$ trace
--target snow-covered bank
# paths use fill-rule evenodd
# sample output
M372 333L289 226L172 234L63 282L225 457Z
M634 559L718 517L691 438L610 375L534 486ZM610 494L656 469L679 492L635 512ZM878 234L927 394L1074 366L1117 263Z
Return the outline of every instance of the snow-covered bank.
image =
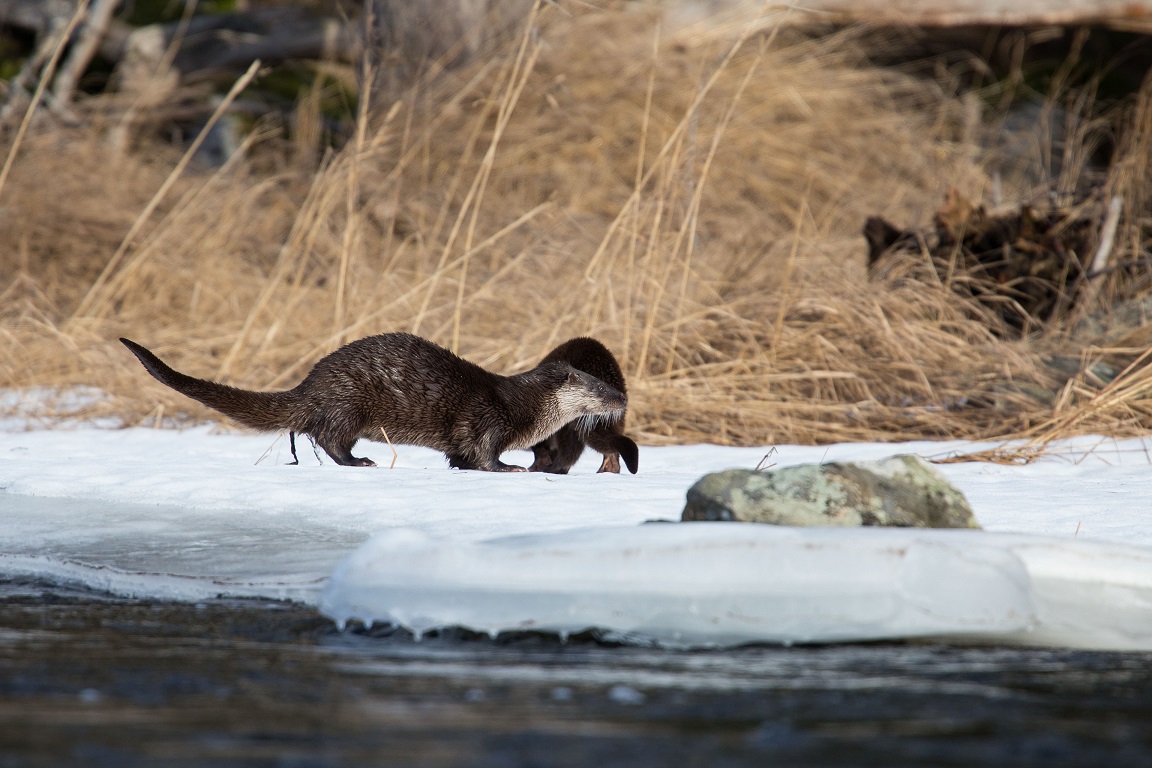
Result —
M959 532L743 530L733 525L638 525L652 519L678 519L687 487L708 470L755 466L769 450L703 446L642 448L639 475L594 475L600 457L588 454L568 477L449 471L439 453L404 446L393 470L387 445L367 444L356 449L385 466L366 469L319 465L305 443L300 466L286 466L287 440L198 429L183 431L137 429L0 432L0 575L72 581L123 594L195 601L218 594L284 597L316 604L335 567L346 558L323 603L335 618L404 618L418 629L428 628L415 617L470 622L481 630L525 625L527 600L517 584L551 594L576 581L555 603L537 604L539 617L594 585L570 570L581 557L612 576L613 596L560 630L591 620L619 632L638 631L654 622L620 605L649 606L644 596L662 591L669 600L661 629L703 643L700 594L684 594L686 579L726 569L708 588L719 594L734 593L768 617L751 634L717 630L713 641L819 639L971 634L973 616L998 628L981 634L1004 640L1151 648L1149 585L1152 550L1152 441L1079 439L1030 465L950 464L939 468L965 493L986 531L1055 537L1056 541ZM778 447L771 460L779 466L825 460L874 459L904 451L935 457L969 447L960 443L922 443ZM844 608L843 594L887 580L893 590L851 622L834 611L805 613L804 605ZM1022 632L1057 615L1066 624L1056 636ZM887 555L887 535L918 554L898 562ZM1092 635L1108 616L1119 616L1115 637ZM446 604L470 603L468 615L434 613ZM473 587L482 576L491 587L486 610ZM921 604L950 594L947 612ZM504 562L513 550L525 563L515 569ZM741 540L753 540L742 557L733 554ZM947 626L948 610L964 621ZM744 578L727 572L743 562ZM377 577L375 598L363 591ZM525 452L505 459L527 464Z

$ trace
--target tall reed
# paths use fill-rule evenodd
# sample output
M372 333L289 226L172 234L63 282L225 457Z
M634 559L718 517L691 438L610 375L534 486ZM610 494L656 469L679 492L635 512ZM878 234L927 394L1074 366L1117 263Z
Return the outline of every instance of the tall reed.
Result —
M287 140L256 133L242 155L216 171L184 171L171 151L147 142L112 165L97 119L82 129L58 128L28 134L6 185L0 237L13 246L0 257L0 387L96 386L107 395L84 406L83 415L177 423L215 416L151 381L114 340L122 334L138 339L180 369L251 388L291 387L319 356L352 338L385 331L416 331L495 371L523 371L565 337L593 334L616 351L630 380L630 428L641 442L802 443L944 437L1042 436L1105 429L1120 434L1142 430L1151 402L1138 367L1107 390L1082 377L1071 391L1046 356L1081 350L1059 333L1015 342L998 338L972 307L937 283L898 276L869 281L860 229L867 215L925 225L950 186L977 200L988 188L980 147L963 131L964 105L928 82L871 65L854 32L814 35L768 14L676 26L653 5L540 4L518 32L458 69L438 70L367 105L348 144L337 152L302 151ZM1119 239L1126 254L1137 250L1129 214ZM1147 126L1131 146L1147 163ZM301 124L295 140L324 133ZM298 119L319 119L302 105Z

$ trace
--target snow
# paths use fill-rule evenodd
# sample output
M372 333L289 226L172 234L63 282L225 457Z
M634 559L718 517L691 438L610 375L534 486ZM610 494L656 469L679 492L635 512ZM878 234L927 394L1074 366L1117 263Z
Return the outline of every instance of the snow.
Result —
M756 466L765 456L777 466L823 461L873 459L908 452L931 458L989 446L950 442L734 448L705 445L641 449L639 475L596 475L600 457L590 450L568 476L450 471L438 452L401 445L394 469L388 446L369 442L356 448L382 466L351 469L316 460L306 440L298 444L302 466L289 466L286 436L240 434L210 427L181 430L85 428L18 431L15 419L0 434L0 578L30 578L82 585L128 596L195 602L225 595L282 598L317 605L334 620L391 621L417 631L457 624L483 631L533 629L569 633L593 626L617 637L675 645L721 645L746 642L832 642L905 637L1152 651L1152 441L1082 438L1060 444L1031 465L1015 466L981 463L937 465L966 495L985 531L926 531L906 529L798 529L725 523L643 524L655 520L678 520L688 486L709 470ZM503 460L527 465L530 453L507 454Z

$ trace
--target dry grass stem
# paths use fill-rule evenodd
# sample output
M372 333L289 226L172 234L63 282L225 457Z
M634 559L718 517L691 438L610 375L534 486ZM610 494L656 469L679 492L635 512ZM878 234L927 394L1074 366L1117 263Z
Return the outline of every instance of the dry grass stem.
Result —
M212 128L239 94L248 86L259 70L260 64L259 60L252 63L246 73L237 80L180 159L176 166L139 215L102 271L90 288L75 313L75 317L84 317L92 313L102 316L101 292L114 274L121 260L132 245L135 237L180 177Z
M387 434L386 430L382 427L380 427L380 431L385 441L392 453L392 459L388 468L393 469L398 458L398 454Z
M75 29L86 16L89 0L79 0L76 10L68 24L61 33L44 68L32 97L6 155L5 163L0 171L0 194L2 194L13 164L33 118L55 73L58 64Z

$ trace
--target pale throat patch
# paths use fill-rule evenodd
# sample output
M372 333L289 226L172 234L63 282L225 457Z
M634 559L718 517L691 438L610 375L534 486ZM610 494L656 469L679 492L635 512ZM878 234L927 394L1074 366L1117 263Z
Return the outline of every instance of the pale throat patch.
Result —
M580 416L608 416L617 414L621 409L607 408L599 397L583 387L570 385L566 385L557 391L557 402L561 417L568 421Z
M576 385L567 385L556 391L555 399L548 409L548 413L541 413L535 423L533 433L525 436L509 449L519 449L532 446L555 433L559 428L571 422L578 421L578 430L586 433L599 424L608 422L611 418L620 414L624 409L606 409L602 399L583 387Z

